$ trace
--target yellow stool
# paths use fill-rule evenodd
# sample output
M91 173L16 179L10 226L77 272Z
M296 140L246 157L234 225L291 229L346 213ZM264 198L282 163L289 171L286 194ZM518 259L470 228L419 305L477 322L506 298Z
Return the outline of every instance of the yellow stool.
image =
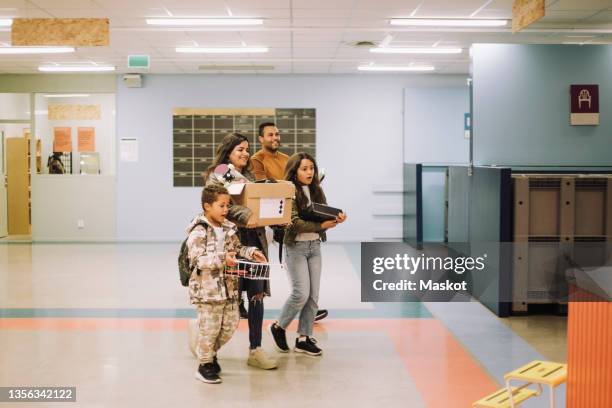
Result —
M475 402L472 406L474 408L511 408L511 403L507 388L503 388ZM531 397L537 395L537 391L526 388L512 387L512 401L515 407L519 407L522 402Z
M554 389L558 386L566 381L567 377L567 364L542 361L535 360L509 373L504 376L507 391L515 389L510 382L514 380L527 382L519 389L524 389L531 384L535 384L539 387L536 395L540 395L542 391L542 385L546 385L550 387L550 407L555 408L555 394ZM514 402L513 398L510 398L510 408L515 408Z

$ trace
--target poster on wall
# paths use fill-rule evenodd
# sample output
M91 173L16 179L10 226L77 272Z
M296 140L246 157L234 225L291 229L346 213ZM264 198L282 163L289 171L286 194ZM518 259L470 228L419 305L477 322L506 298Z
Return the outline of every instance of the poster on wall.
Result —
M138 162L138 140L135 138L120 138L120 160L123 162Z
M599 125L599 94L598 85L570 85L570 95L571 99L570 106L570 121L571 125Z
M53 152L72 152L71 127L54 127L53 132L54 132L53 143Z
M95 152L95 127L80 127L77 129L78 141L78 152Z
M289 156L297 152L307 152L316 158L316 110L311 108L174 108L173 113L173 187L198 187L203 185L203 173L212 165L215 152L226 135L233 132L241 133L248 138L251 156L261 148L258 138L258 125L264 122L274 122L279 129L281 136L281 146L279 150Z

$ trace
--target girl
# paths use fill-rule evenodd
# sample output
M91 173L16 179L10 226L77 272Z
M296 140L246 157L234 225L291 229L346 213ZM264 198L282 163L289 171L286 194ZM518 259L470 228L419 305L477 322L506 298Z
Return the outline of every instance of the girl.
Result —
M268 280L254 280L241 278L241 290L246 290L249 301L248 316L250 350L247 365L265 369L272 369L277 367L277 362L268 356L261 346L264 309L263 298L270 295L270 286ZM217 150L212 166L210 166L205 175L207 184L217 182L213 173L215 168L221 164L232 164L238 173L239 178L243 177L250 181L256 181L250 170L250 162L249 143L246 137L237 133L233 133L226 136ZM268 260L268 245L264 227L259 227L252 212L249 208L232 204L226 218L238 226L239 239L244 246L254 246L261 250Z
M298 337L295 345L294 351L316 356L321 355L322 351L317 345L312 335L314 319L317 312L321 270L321 263L320 242L326 240L325 231L336 226L346 220L346 215L342 212L336 219L320 222L305 221L301 215L312 202L326 204L326 199L319 183L318 169L314 158L306 153L297 153L290 158L285 168L285 179L293 182L296 188L296 197L293 203L291 223L286 230L284 241L286 248L286 259L292 288L292 292L286 302L277 321L271 325L270 329L277 347L282 352L289 352L286 337L286 329L295 316L299 313Z

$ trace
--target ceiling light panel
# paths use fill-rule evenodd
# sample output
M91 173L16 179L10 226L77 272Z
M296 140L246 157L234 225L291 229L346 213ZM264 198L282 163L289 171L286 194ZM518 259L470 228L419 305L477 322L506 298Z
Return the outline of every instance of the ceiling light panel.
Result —
M435 66L425 65L401 66L383 66L367 65L365 66L359 66L358 69L359 71L382 72L430 72L435 70Z
M430 48L422 47L380 47L376 48L371 48L370 52L374 53L391 54L460 54L463 50L460 48L434 47L428 47Z
M508 24L508 20L492 19L444 19L422 18L397 18L389 20L391 25L400 26L425 27L502 27Z
M42 65L38 67L38 71L45 72L111 72L116 70L115 66L102 66L90 65L86 66L66 65Z
M213 54L227 54L260 53L264 53L268 52L268 47L177 47L175 52L182 53L196 53Z
M0 47L0 53L5 55L9 54L13 55L26 54L47 54L66 53L70 53L75 52L75 47L31 47Z
M177 26L181 27L192 26L254 26L263 24L263 19L257 18L150 18L145 20L148 25L165 26Z

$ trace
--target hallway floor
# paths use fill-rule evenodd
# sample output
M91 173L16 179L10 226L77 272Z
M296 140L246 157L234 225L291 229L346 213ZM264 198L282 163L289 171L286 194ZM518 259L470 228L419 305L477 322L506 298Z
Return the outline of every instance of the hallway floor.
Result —
M498 318L478 303L360 303L359 244L324 244L320 307L330 309L330 317L316 324L315 335L324 351L323 357L276 353L269 332L264 332L264 348L279 359L279 369L268 372L246 366L248 335L245 320L234 337L220 352L223 385L206 385L193 378L197 365L187 346L187 320L196 316L188 301L186 289L179 285L176 263L179 244L143 243L99 244L0 243L0 386L77 386L77 403L54 403L53 407L134 407L260 406L339 406L468 407L476 400L500 387L503 374L533 359L565 360L565 319L553 317ZM290 289L283 270L272 271L272 297L266 300L266 324L275 318ZM546 407L548 399L546 395L522 407ZM560 406L564 406L564 386L557 393ZM39 403L20 403L19 407L40 407ZM288 331L290 344L295 336Z

